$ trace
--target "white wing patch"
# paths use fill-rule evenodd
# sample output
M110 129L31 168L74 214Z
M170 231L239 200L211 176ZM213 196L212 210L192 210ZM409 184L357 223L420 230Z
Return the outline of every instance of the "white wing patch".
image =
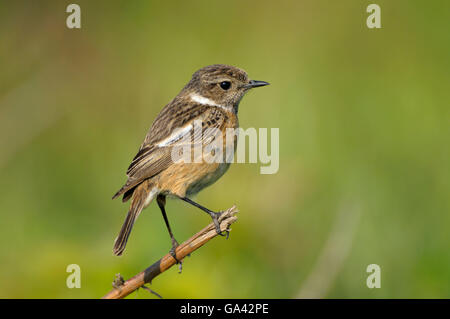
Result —
M193 129L195 133L195 124L192 123L184 127L177 129L168 137L163 140L157 144L160 147L164 147L169 146L178 141L188 134L189 134ZM232 109L234 108L218 104L210 99L195 93L191 93L190 96L191 100L197 103L204 105L208 105L222 108L228 111L232 111Z
M158 144L159 147L163 147L168 146L179 140L193 129L193 125L191 124L190 124L185 127L175 130L170 136L163 140Z

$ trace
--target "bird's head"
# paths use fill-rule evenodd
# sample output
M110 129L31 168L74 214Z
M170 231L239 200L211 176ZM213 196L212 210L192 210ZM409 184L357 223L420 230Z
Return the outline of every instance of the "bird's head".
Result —
M268 85L269 83L262 81L249 80L247 73L243 70L236 67L222 64L216 64L208 66L202 68L193 74L192 79L184 89L184 91L200 101L208 102L224 106L237 108L242 97L252 88Z

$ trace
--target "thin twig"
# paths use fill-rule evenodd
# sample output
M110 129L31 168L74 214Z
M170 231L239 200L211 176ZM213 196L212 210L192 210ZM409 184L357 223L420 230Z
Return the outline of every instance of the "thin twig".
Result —
M169 253L143 271L116 287L104 296L103 299L120 299L125 297L144 285L144 284L149 283L157 276L177 263L170 253ZM185 257L193 252L218 235L215 228L214 223L211 223L189 239L178 246L175 252L178 260L183 260ZM224 212L219 219L221 232L230 230L229 226L238 219L235 215L238 211L235 205Z

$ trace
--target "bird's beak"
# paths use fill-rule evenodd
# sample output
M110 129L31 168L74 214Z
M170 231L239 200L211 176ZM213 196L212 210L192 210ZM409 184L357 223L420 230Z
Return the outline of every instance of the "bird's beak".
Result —
M252 88L264 86L269 85L269 83L264 81L250 80L250 82L244 87L248 88Z

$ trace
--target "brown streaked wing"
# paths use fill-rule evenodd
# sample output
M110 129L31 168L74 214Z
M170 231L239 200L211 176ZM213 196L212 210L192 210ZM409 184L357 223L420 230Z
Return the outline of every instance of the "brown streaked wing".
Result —
M158 174L172 164L171 152L174 146L182 146L186 141L184 138L178 139L168 146L159 147L158 143L171 135L167 134L161 139L154 143L145 145L145 140L127 171L128 179L126 184L115 194L113 199L130 190L143 181ZM196 113L196 117L189 116L181 120L174 121L186 127L196 120L201 120L203 123L203 134L207 128L216 128L220 129L226 120L227 116L221 109L209 106L203 113ZM201 141L202 136L193 136L193 140L190 140L190 144L195 144ZM172 134L178 126L173 126ZM128 194L127 199L132 195ZM203 139L208 136L203 135ZM188 121L183 121L188 118ZM152 129L155 125L153 123ZM190 131L186 132L190 134ZM148 135L152 132L150 131Z
M113 199L117 197L138 185L143 181L156 175L166 168L171 164L172 164L170 147L154 147L149 149L143 153L132 162L132 166L128 170L128 179L126 183L113 197Z
M208 105L204 105L190 101L186 104L186 100L177 97L161 111L153 123L141 146L141 149L158 143L172 134L175 129L185 126L194 119L202 116L212 107Z

